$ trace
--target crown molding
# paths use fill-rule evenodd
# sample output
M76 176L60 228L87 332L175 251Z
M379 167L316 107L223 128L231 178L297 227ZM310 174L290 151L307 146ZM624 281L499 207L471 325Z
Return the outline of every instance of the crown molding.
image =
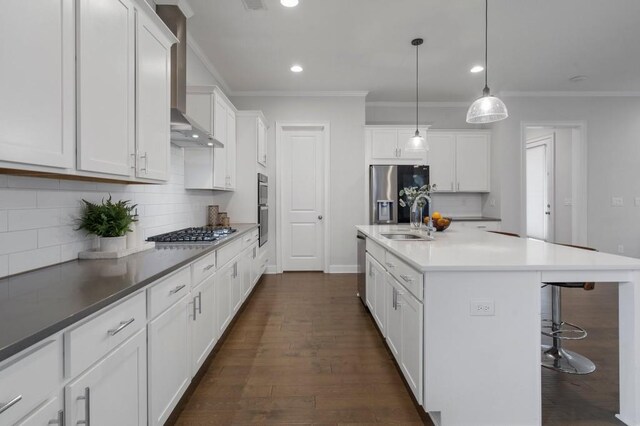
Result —
M228 85L214 65L210 61L200 46L195 40L191 33L187 30L187 44L193 51L198 58L204 65L207 70L211 73L218 82L223 90L226 94L230 94L231 91Z
M466 102L449 102L445 101L439 102L428 102L418 102L419 107L451 108L464 107L468 107L472 101ZM409 107L414 108L416 104L415 102L399 102L374 101L370 102L366 102L366 107L389 107L400 108Z
M369 92L367 91L235 91L229 93L233 97L366 97Z
M640 97L640 91L501 91L498 96L505 97Z
M156 5L167 5L176 6L180 9L187 19L191 18L194 14L193 10L187 1L188 0L154 0Z

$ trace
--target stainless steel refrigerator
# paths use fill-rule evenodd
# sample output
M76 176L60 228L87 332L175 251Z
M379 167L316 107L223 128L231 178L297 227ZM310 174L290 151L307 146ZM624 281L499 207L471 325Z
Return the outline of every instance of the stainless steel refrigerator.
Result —
M429 166L419 165L370 165L370 224L385 224L410 223L410 206L402 208L399 204L399 192L402 188L415 186L420 187L429 183Z

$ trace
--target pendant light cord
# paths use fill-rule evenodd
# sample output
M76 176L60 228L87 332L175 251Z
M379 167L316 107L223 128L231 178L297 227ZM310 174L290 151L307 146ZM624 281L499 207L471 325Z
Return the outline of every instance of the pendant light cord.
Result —
M488 91L488 0L485 0L485 90Z
M419 78L419 74L418 70L419 66L419 45L416 45L416 132L418 132L419 120L419 91L418 86Z

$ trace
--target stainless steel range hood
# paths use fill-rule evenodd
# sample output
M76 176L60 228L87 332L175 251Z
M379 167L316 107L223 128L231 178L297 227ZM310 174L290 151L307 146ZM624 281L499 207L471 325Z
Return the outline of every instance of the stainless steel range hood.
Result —
M179 42L172 46L171 55L171 143L183 147L221 147L225 146L219 141L214 139L212 134L186 115L186 70L187 38L187 18L177 5L159 5L155 7L158 15L177 38Z

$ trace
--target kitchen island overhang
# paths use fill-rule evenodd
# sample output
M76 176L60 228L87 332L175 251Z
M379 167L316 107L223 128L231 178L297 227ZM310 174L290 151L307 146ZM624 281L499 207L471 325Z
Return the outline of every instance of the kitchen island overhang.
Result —
M541 296L540 287L543 283L587 281L619 285L620 387L620 420L629 425L640 425L640 260L602 253L590 252L529 239L516 238L470 229L453 229L437 234L435 241L401 241L385 239L381 234L408 230L407 226L387 226L365 225L356 228L366 236L372 247L402 260L423 274L421 294L423 306L422 375L421 404L438 425L540 425L542 420L541 409ZM493 308L492 315L475 315L471 308L479 303Z

